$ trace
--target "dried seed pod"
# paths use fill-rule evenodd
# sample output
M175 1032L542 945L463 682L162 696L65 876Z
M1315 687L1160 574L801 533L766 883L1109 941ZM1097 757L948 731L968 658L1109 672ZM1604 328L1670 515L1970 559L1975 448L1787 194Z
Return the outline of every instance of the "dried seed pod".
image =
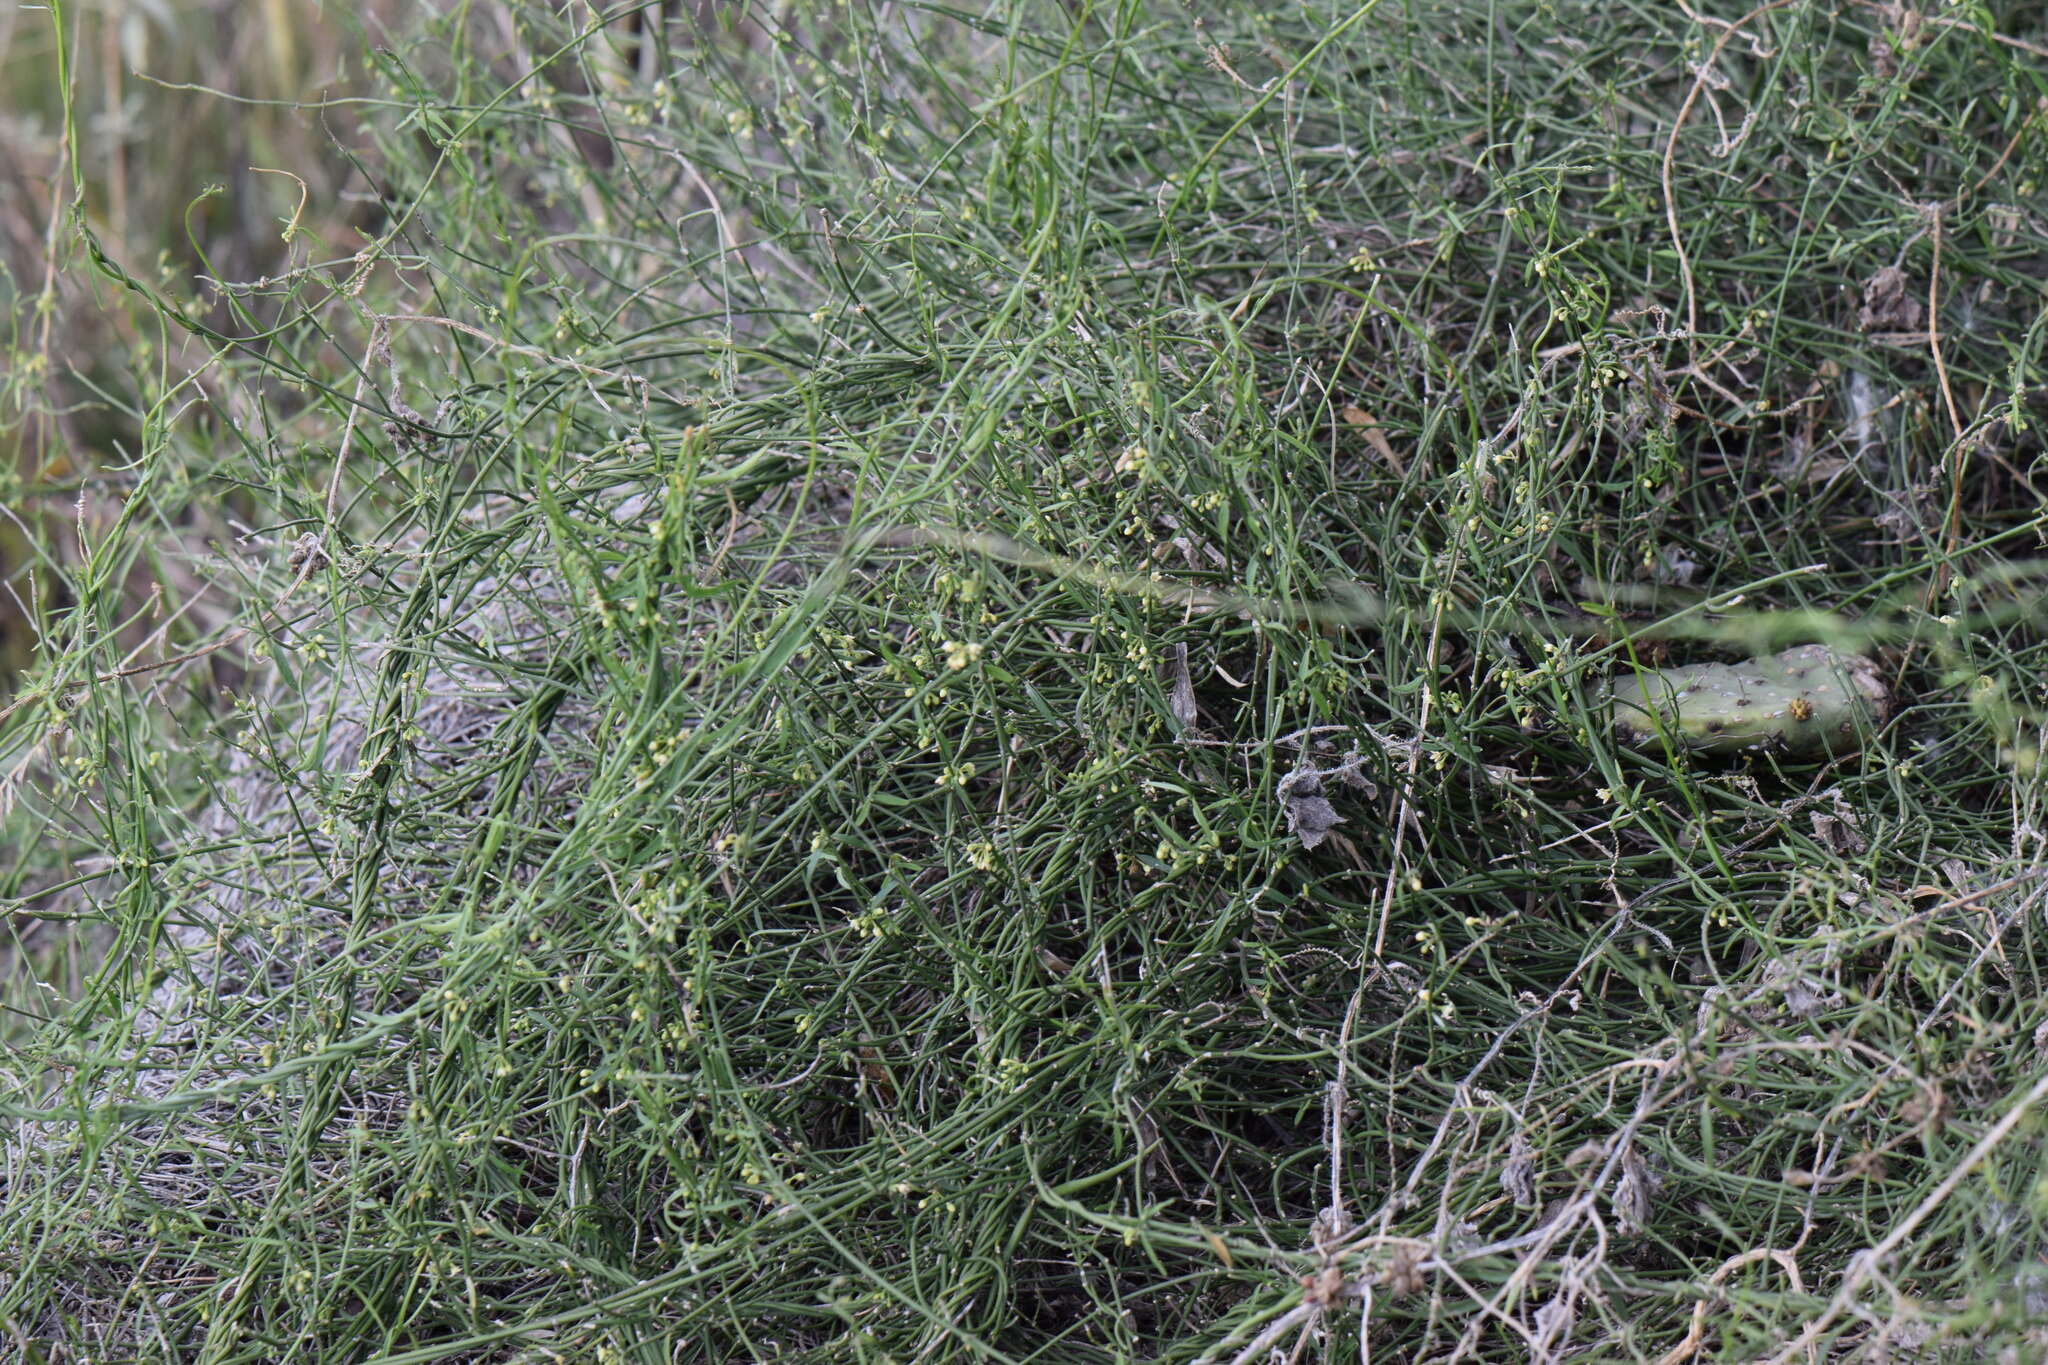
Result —
M1737 664L1693 664L1613 678L1607 687L1617 731L1627 743L1647 747L1658 745L1660 733L1680 747L1710 753L1735 753L1774 745L1795 753L1847 753L1859 747L1870 726L1883 720L1891 710L1891 695L1871 661L1815 644L1801 646Z

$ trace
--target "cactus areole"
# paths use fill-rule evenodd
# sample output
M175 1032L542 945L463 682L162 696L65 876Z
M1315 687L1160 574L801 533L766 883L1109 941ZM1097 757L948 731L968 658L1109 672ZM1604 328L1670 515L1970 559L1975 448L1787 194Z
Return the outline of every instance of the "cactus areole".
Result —
M1870 729L1889 715L1891 695L1870 660L1817 645L1806 645L1736 664L1695 664L1614 677L1607 687L1616 729L1625 742L1651 749L1668 740L1672 745L1700 752L1730 754L1775 747L1796 754L1849 753L1859 748Z

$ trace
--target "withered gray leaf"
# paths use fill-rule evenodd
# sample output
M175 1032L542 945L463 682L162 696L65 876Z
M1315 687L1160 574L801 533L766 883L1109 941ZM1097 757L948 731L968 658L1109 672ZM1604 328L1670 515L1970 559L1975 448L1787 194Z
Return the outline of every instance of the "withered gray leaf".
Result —
M1347 786L1365 793L1369 799L1377 799L1378 787L1362 773L1363 757L1355 747L1345 754L1341 764L1336 771L1336 776Z
M1908 293L1908 277L1898 266L1886 266L1875 272L1864 284L1858 322L1862 330L1882 329L1910 331L1919 328L1923 315L1923 307L1916 297Z
M1653 581L1661 585L1688 586L1692 583L1700 567L1698 563L1685 555L1681 547L1667 544L1660 552L1653 568Z
M1499 1173L1498 1180L1502 1190L1510 1196L1518 1208L1533 1208L1536 1203L1536 1170L1531 1147L1526 1135L1518 1132L1511 1138L1509 1159Z
M1617 1226L1625 1235L1636 1235L1648 1229L1654 1198L1662 1183L1632 1147L1622 1152L1622 1173L1611 1196L1611 1202L1617 1216Z
M1855 814L1844 806L1835 813L1813 812L1809 817L1816 838L1820 843L1836 852L1846 854L1858 854L1866 851L1868 844L1861 832Z
M1283 779L1277 788L1289 829L1306 849L1312 849L1323 842L1332 828L1344 820L1321 793L1321 775L1315 769L1301 769Z
M1186 731L1195 728L1198 718L1197 704L1187 661L1187 646L1183 643L1176 645L1170 663L1172 682L1169 698L1170 713L1181 730Z

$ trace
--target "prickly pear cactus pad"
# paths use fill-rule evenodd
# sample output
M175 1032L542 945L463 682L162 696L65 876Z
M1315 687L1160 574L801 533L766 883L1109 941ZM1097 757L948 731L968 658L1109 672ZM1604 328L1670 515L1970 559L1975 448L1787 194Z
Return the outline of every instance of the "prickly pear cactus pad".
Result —
M1858 748L1870 726L1890 714L1890 692L1869 660L1815 643L1735 664L1694 664L1612 678L1608 690L1617 731L1627 743L1648 747L1658 745L1660 732L1682 747L1702 752L1732 753L1774 746L1795 753L1848 753Z

